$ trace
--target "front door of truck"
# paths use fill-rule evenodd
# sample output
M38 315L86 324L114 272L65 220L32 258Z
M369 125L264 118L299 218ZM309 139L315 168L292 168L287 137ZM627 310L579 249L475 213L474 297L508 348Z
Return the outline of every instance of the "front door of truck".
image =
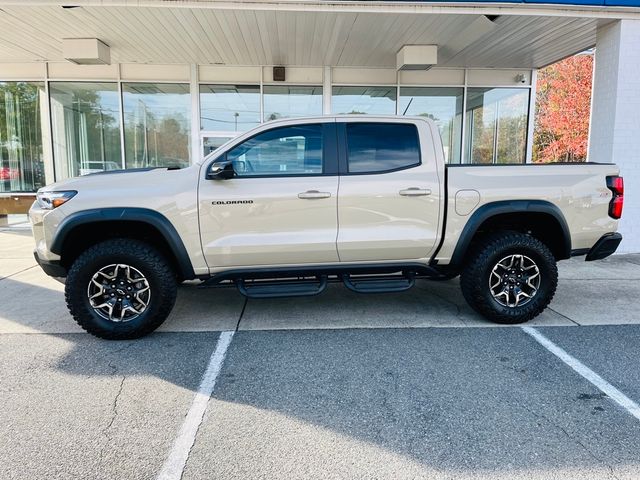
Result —
M242 267L268 265L307 264L337 262L336 240L337 230L337 192L338 188L336 135L334 121L315 122L276 127L261 132L228 150L204 167L199 184L199 214L203 252L210 268L235 266ZM233 166L233 177L228 179L206 179L206 172L213 166L215 171L222 164Z
M417 124L399 120L382 123L374 121L337 122L341 146L341 173L338 206L339 229L338 238L338 252L342 262L402 260L429 258L435 249L438 236L441 192L434 147L431 136L422 139L418 133ZM426 132L430 132L428 124L421 122Z

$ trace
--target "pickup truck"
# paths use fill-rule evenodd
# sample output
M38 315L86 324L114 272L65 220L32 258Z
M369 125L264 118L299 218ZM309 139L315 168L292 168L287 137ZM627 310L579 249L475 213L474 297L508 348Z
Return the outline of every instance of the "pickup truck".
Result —
M156 168L102 172L64 181L42 188L29 212L36 243L35 258L48 275L64 279L66 301L72 316L87 332L106 339L136 338L155 330L171 312L180 282L197 279L212 284L234 284L242 294L254 298L319 294L331 282L340 282L357 293L397 292L411 288L418 278L450 279L460 275L461 292L472 308L493 322L512 324L528 321L544 310L553 298L557 283L557 261L581 254L594 261L614 253L622 238L616 231L623 206L623 180L614 164L446 165L437 126L427 118L363 116L354 115L282 120L266 123L230 141L191 166L182 169Z

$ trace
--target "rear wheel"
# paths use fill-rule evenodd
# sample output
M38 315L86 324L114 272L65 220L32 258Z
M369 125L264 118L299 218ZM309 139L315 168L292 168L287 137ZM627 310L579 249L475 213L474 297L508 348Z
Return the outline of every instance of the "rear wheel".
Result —
M461 286L463 295L470 306L489 320L503 324L514 324L526 322L540 314L548 305L554 296L557 284L557 268L555 258L547 246L537 239L528 235L515 232L500 232L489 235L480 241L470 253L470 258L461 275Z
M89 248L77 258L70 269L66 280L65 295L69 310L76 321L87 332L104 339L128 339L141 337L154 330L164 322L174 305L177 291L177 282L173 271L164 256L153 247L141 241L130 239L115 239L102 242Z

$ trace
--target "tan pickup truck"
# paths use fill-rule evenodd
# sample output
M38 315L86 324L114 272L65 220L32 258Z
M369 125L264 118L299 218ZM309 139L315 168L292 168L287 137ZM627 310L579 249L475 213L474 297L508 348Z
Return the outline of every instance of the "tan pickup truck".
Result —
M242 294L255 298L320 294L329 282L340 282L353 291L364 293L398 292L412 287L418 278L449 279L460 275L461 291L470 305L489 320L500 323L523 323L541 313L553 298L557 283L557 261L581 254L594 261L614 253L622 237L616 232L623 205L623 182L614 164L494 165L446 165L437 126L426 118L353 116L336 116L269 122L234 139L186 169L161 168L105 172L67 180L41 189L29 213L36 242L35 257L48 275L65 278L67 303L73 317L86 331L106 339L136 338L152 331L164 321L174 305L178 282L197 279L210 283L235 284Z

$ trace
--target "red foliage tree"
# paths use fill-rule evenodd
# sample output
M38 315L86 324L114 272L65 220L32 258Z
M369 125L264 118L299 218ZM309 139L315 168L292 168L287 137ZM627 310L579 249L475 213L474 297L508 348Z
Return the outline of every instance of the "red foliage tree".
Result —
M572 162L586 160L590 114L590 109L592 86L593 54L580 54L566 59L539 70L538 76L536 120L534 138L534 162Z

